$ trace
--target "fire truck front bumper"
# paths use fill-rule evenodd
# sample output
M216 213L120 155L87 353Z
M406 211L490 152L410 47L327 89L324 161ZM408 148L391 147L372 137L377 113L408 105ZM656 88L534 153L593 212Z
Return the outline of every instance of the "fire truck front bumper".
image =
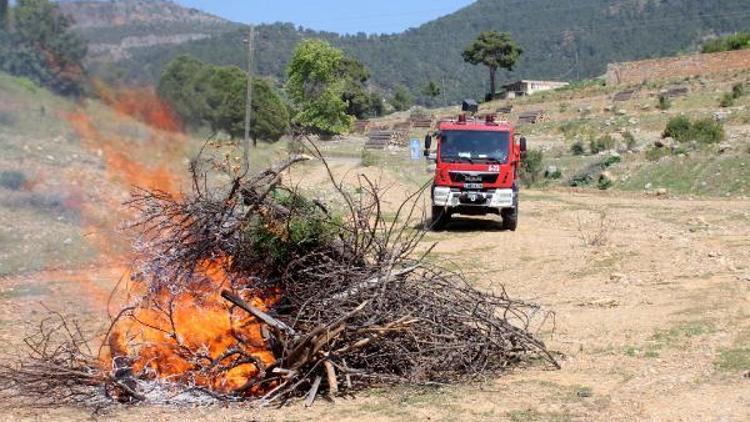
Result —
M501 189L482 191L469 191L446 187L435 187L433 191L433 205L437 207L445 207L451 209L488 209L498 212L503 209L514 207L516 194L513 189Z

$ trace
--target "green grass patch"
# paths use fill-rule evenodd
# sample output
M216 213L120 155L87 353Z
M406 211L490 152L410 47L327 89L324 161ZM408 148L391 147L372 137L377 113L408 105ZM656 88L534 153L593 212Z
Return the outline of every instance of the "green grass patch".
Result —
M716 367L721 370L730 372L745 371L750 370L750 347L744 348L733 348L721 350L720 354L715 363Z
M624 355L631 357L637 357L642 356L646 358L658 358L664 350L672 349L680 347L684 345L692 338L705 336L716 332L716 328L713 322L709 321L690 321L668 329L657 330L642 347L637 347L631 346L624 349Z
M632 173L630 178L626 181L616 183L616 188L632 191L642 191L647 183L651 183L654 188L667 188L671 193L680 194L691 194L711 196L724 196L750 193L750 157L739 155L719 155L710 151L691 154L686 157L673 157L668 160L645 163Z

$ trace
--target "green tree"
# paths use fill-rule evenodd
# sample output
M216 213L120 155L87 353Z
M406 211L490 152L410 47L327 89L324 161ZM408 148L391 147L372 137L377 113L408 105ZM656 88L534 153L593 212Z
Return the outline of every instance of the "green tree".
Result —
M286 86L287 93L292 102L294 111L292 122L301 127L303 131L325 135L331 135L343 133L351 127L353 119L347 112L347 104L343 99L344 87L346 82L339 77L344 64L344 53L324 41L316 40L307 40L301 42L296 48L288 68L288 80Z
M342 99L347 103L347 114L360 119L382 115L382 98L374 92L369 92L367 84L371 76L370 70L356 59L349 57L344 57L338 71L338 77L344 81Z
M441 95L441 90L434 81L429 81L427 85L424 88L422 92L424 95L433 99L436 98Z
M9 7L9 1L7 0L0 0L0 31L4 30L8 27L6 25Z
M490 74L490 97L494 98L496 91L496 74L498 69L504 69L511 71L515 65L523 51L512 39L509 33L502 33L495 31L487 31L482 33L463 51L463 57L465 61L474 65L482 64L488 67Z
M395 88L394 94L390 101L391 105L395 108L396 111L403 111L407 110L412 107L414 103L414 99L408 89L408 88L403 85L399 84Z
M0 58L0 67L12 74L25 76L63 95L80 95L83 91L86 76L82 64L87 52L86 42L71 30L72 22L69 18L61 14L57 5L47 0L19 0L13 11L14 27L8 37L12 45Z
M157 85L157 92L160 97L168 101L173 110L178 114L185 125L189 127L197 127L203 124L208 110L206 102L207 76L206 70L209 66L199 60L189 56L179 56L167 64L164 69Z
M183 56L175 59L167 65L158 84L158 94L165 99L188 127L196 128L207 124L215 131L222 131L234 138L244 137L247 77L246 72L237 67L221 67L209 65L189 56ZM254 141L261 140L273 142L278 141L289 129L289 114L285 103L271 83L261 78L253 78L253 115L250 130L250 134Z
M247 76L246 72L237 67L211 67L206 69L198 78L202 80L197 86L207 85L206 98L207 111L206 120L214 131L223 131L233 138L241 138L244 134L245 123ZM259 78L253 78L252 119L250 129L250 133L255 145L258 139L273 142L278 141L288 130L289 115L286 106L280 97L266 80Z
M254 78L253 83L253 98L252 103L253 115L250 134L254 142L259 139L271 142L276 142L285 134L289 132L289 113L286 104L273 86L268 80L261 78Z

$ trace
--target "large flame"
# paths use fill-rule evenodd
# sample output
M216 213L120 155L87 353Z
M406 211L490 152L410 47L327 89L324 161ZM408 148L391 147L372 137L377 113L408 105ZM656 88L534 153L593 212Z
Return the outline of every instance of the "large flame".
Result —
M192 282L180 289L168 288L153 292L144 280L130 282L119 295L130 305L135 304L134 309L114 326L102 357L102 363L111 366L116 358L127 358L132 364L132 370L139 377L198 386L222 393L259 394L265 386L250 386L261 370L275 361L275 357L263 333L263 325L243 310L237 309L220 296L223 289L235 290L243 286L242 280L233 279L224 269L229 267L227 260L217 260L198 263ZM150 89L110 89L101 84L95 84L98 97L117 113L115 118L128 125L135 125L132 119L146 124L147 139L131 139L118 135L111 122L96 120L83 108L68 115L68 120L86 147L103 158L109 181L123 191L130 190L133 186L166 192L175 197L180 197L179 185L182 180L174 165L184 163L188 137L180 131L182 126L168 106ZM122 197L113 197L100 204L82 200L80 205L90 238L99 248L104 262L116 267L130 260L128 256L116 252L112 245L120 241L111 229L132 216L111 210L121 210ZM278 301L278 293L240 290L238 294L247 302L264 312ZM82 282L89 279L82 275Z
M140 378L149 378L206 388L216 392L228 394L238 392L256 394L269 386L253 386L253 381L258 374L276 360L268 342L264 337L262 323L241 309L233 309L231 304L222 298L220 291L232 288L231 278L225 271L226 260L200 262L192 282L182 290L175 292L174 286L155 292L144 291L144 296L138 299L142 304L132 312L132 316L123 319L116 325L110 338L110 348L114 356L127 356L132 363L133 372ZM278 294L246 290L242 295L249 304L265 312L278 301ZM137 282L130 292L136 294L147 287Z

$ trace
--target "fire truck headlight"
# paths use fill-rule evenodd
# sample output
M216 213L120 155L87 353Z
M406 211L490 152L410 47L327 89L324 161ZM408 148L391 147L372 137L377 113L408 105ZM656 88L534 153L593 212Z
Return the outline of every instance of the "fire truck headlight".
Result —
M451 189L448 187L435 187L433 194L433 199L434 205L439 206L443 206L448 205L451 193Z
M493 193L492 202L492 207L512 207L514 202L514 194L513 190L509 189L498 189Z

